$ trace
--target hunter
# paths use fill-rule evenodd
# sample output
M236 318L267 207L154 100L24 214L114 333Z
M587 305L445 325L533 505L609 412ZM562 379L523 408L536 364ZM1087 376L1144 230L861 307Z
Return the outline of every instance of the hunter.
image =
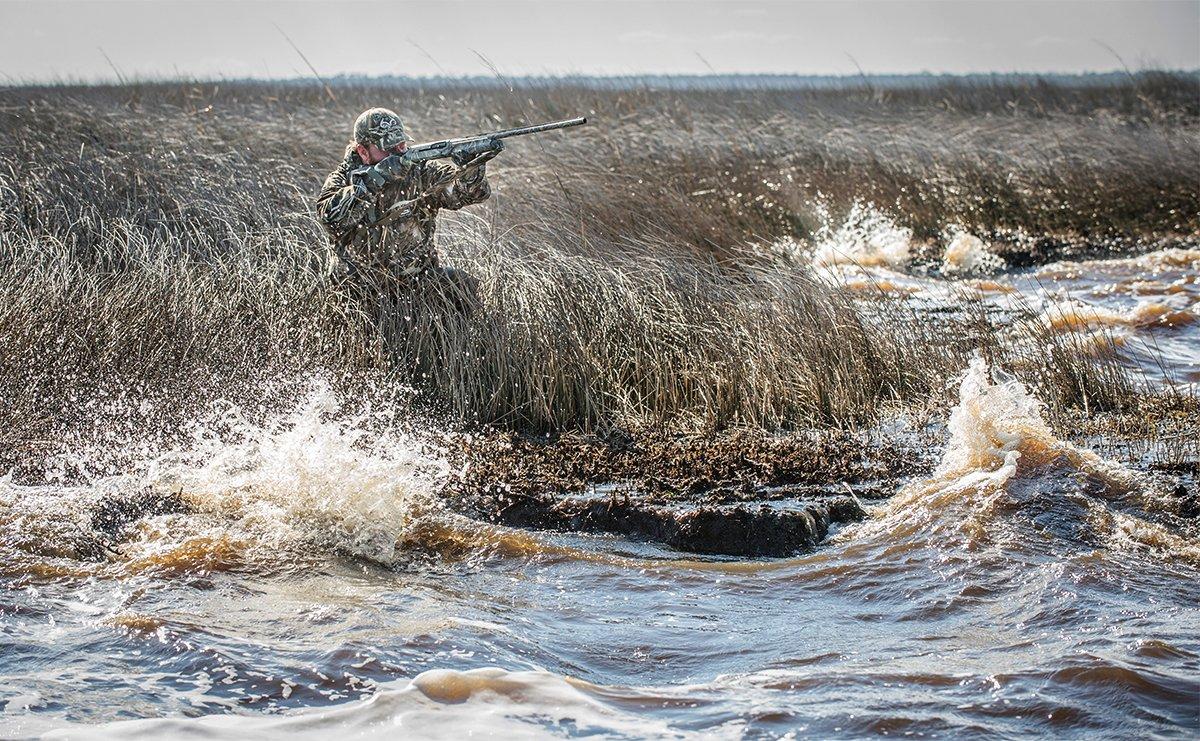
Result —
M458 301L473 306L478 282L466 273L440 266L434 240L437 213L442 209L456 210L486 200L491 194L485 171L486 162L503 150L503 142L496 141L493 148L466 161L453 164L438 161L412 162L403 156L411 140L397 114L385 108L372 108L362 113L354 123L352 139L339 166L326 179L318 197L317 211L341 263L341 273L362 288L377 294L400 288L417 288L424 284L449 284L461 292Z

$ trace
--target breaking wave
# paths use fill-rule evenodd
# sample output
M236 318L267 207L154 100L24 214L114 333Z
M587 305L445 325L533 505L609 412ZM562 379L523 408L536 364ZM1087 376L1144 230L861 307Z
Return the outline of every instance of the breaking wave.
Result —
M388 739L415 734L428 739L461 739L481 732L504 739L597 734L634 737L677 736L666 722L635 713L639 708L662 707L671 700L620 688L604 687L545 671L507 671L496 667L465 670L436 669L382 687L367 700L276 716L214 715L197 718L179 718L120 721L96 726L64 726L39 729L45 738L113 739L183 737L202 739L240 737L324 739L334 736L367 739Z
M1065 298L1048 303L1040 316L1042 322L1051 329L1072 331L1102 327L1127 327L1140 328L1153 326L1178 327L1189 325L1195 322L1197 317L1192 308L1185 302L1143 300L1133 307L1123 311L1118 311L1082 302L1076 299Z
M951 412L947 426L949 438L938 465L930 477L905 486L867 522L847 529L839 535L842 542L883 537L888 541L935 538L937 543L975 548L988 544L1023 549L1043 547L1053 550L1068 544L1152 552L1157 557L1177 557L1200 563L1200 543L1141 516L1157 507L1161 497L1143 477L1086 449L1059 439L1044 420L1042 404L1020 381L988 367L981 357L973 359L961 380L958 405Z
M1186 293L1196 288L1200 282L1200 249L1168 248L1141 255L1083 262L1067 261L1043 266L1035 272L1040 281L1074 281L1086 278L1096 284L1104 295L1120 294L1129 296Z

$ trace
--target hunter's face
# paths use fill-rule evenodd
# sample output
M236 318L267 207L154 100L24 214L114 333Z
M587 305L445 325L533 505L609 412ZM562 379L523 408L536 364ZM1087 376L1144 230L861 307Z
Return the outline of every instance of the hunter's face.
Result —
M403 154L407 149L407 142L402 142L389 150L385 150L373 143L366 146L359 144L357 150L360 156L366 164L371 165L376 164L392 154Z

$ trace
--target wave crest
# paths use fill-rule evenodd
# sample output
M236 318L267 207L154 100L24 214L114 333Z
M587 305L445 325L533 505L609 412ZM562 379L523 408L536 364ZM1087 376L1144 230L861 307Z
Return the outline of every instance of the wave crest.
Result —
M990 369L981 358L975 357L962 377L958 403L948 419L949 438L938 466L929 478L911 483L878 510L871 521L843 530L841 541L883 538L890 543L899 539L973 548L988 542L1015 549L1035 548L1038 541L1057 552L1066 540L1090 547L1101 545L1118 550L1151 552L1158 557L1176 557L1200 562L1200 544L1134 512L1132 504L1154 509L1158 500L1148 482L1134 472L1056 436L1043 417L1043 404L1017 379Z

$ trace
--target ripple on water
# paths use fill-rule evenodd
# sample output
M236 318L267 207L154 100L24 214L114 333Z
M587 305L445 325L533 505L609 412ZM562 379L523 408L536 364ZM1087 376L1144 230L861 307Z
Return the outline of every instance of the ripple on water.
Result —
M1071 730L1122 736L1168 734L1195 723L1198 665L1196 564L1186 556L1195 541L1149 519L1153 505L1138 476L1053 436L1027 389L977 362L965 373L943 460L930 478L912 482L863 524L844 528L827 548L794 559L706 560L607 538L520 533L462 522L429 501L438 466L394 436L380 444L308 411L234 437L234 458L212 442L160 462L145 481L181 483L191 511L156 515L139 523L101 561L78 561L69 539L97 488L0 486L0 535L8 562L0 644L5 657L2 736L50 731L73 738L382 735L408 729L456 737L483 730L514 736L587 734L636 737L853 736L866 734L1025 735ZM189 716L114 723L116 706L139 714ZM65 538L51 549L28 540L33 531ZM325 452L314 457L296 449L314 442Z

